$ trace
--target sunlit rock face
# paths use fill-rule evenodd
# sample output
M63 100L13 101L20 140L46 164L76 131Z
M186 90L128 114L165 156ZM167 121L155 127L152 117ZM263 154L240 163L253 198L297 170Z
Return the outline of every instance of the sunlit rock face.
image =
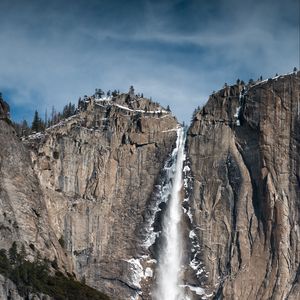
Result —
M300 79L295 73L246 86L241 84L224 88L210 97L207 104L195 115L188 133L187 148L193 180L190 201L194 232L200 245L198 256L206 271L206 285L211 288L216 296L225 299L300 299L299 280L299 264L300 254L299 221L300 190L299 181L300 165L299 161L300 119L299 85Z
M185 141L183 132L175 118L158 104L130 93L104 99L87 98L82 101L76 114L56 125L21 141L17 137L9 119L9 106L0 98L0 247L8 250L14 240L25 245L30 260L39 255L57 261L60 270L74 274L76 278L110 295L112 299L148 299L172 297L177 300L222 299L299 299L299 242L299 179L300 165L299 160L300 78L296 73L246 85L241 83L226 87L211 96L205 106L195 113ZM5 295L7 289L15 290L13 283L0 279L0 294Z
M40 185L32 166L29 153L16 135L9 119L9 107L0 97L0 249L9 249L15 240L19 248L24 245L29 259L37 258L38 253L52 261L56 258L59 266L64 265L69 272L72 272L72 266L69 261L60 245L56 236L49 223L49 216Z
M176 132L178 124L175 118L160 106L146 99L133 97L127 93L110 99L87 99L78 114L47 130L45 134L32 136L25 143L30 149L33 166L41 184L50 218L50 223L57 236L63 240L66 251L72 258L74 265L74 271L78 278L110 295L115 299L128 299L138 297L143 285L144 290L150 290L151 275L145 282L139 273L145 274L138 259L150 253L143 244L146 237L143 230L154 190L165 162L175 146L177 137Z

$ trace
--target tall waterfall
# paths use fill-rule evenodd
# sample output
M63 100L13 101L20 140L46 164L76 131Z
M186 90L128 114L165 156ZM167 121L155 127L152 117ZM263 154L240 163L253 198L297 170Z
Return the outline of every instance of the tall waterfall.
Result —
M154 294L156 300L180 300L184 299L184 294L182 289L180 286L180 277L182 249L182 241L180 229L180 222L182 213L181 198L181 191L183 183L182 176L183 163L185 158L184 150L185 138L184 128L180 127L177 131L177 138L176 147L172 153L172 165L168 168L167 173L169 184L167 189L164 190L162 197L166 197L167 207L163 220L162 229L162 243L159 255L159 261L157 273L157 288Z

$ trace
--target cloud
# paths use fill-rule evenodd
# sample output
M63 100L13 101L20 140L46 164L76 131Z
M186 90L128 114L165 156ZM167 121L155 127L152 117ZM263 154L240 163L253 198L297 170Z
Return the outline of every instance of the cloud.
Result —
M2 0L0 4L0 34L1 38L0 59L0 89L6 92L17 119L22 119L22 108L28 113L28 107L42 111L53 105L60 109L67 101L76 102L79 96L93 93L94 88L127 90L132 83L137 90L165 105L169 104L180 120L188 121L195 107L204 103L212 91L221 88L224 82L233 83L238 77L246 80L260 76L269 77L275 74L290 71L297 64L298 54L298 31L297 0L290 0L283 3L269 0L244 2L235 0L205 1L95 1L32 1Z

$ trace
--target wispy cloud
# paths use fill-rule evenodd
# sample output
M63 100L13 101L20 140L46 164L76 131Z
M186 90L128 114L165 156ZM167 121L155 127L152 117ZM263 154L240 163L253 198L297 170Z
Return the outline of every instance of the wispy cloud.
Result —
M87 1L35 1L1 0L0 5L0 90L6 91L17 118L22 118L22 108L28 112L28 107L37 108L41 111L54 105L59 108L67 101L76 102L79 96L93 93L95 88L127 90L130 84L135 85L137 90L165 105L169 104L179 119L188 121L194 108L204 103L211 92L221 87L224 82L234 82L237 78L264 77L291 70L297 63L298 52L297 11L297 0L291 0L283 2L269 0L244 2L235 0L205 1L194 0L186 1Z

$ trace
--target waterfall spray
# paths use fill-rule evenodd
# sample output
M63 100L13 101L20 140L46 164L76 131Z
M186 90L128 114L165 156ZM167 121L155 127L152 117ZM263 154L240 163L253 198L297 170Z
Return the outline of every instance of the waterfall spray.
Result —
M185 157L184 151L185 137L184 127L177 130L177 138L176 147L172 153L172 164L167 171L167 175L170 183L163 196L167 199L167 209L163 219L162 230L163 243L159 255L159 261L157 273L157 288L154 294L156 300L180 300L184 299L184 293L180 285L180 278L182 240L180 230L180 223L182 212L180 193L183 185L182 174L183 164Z

